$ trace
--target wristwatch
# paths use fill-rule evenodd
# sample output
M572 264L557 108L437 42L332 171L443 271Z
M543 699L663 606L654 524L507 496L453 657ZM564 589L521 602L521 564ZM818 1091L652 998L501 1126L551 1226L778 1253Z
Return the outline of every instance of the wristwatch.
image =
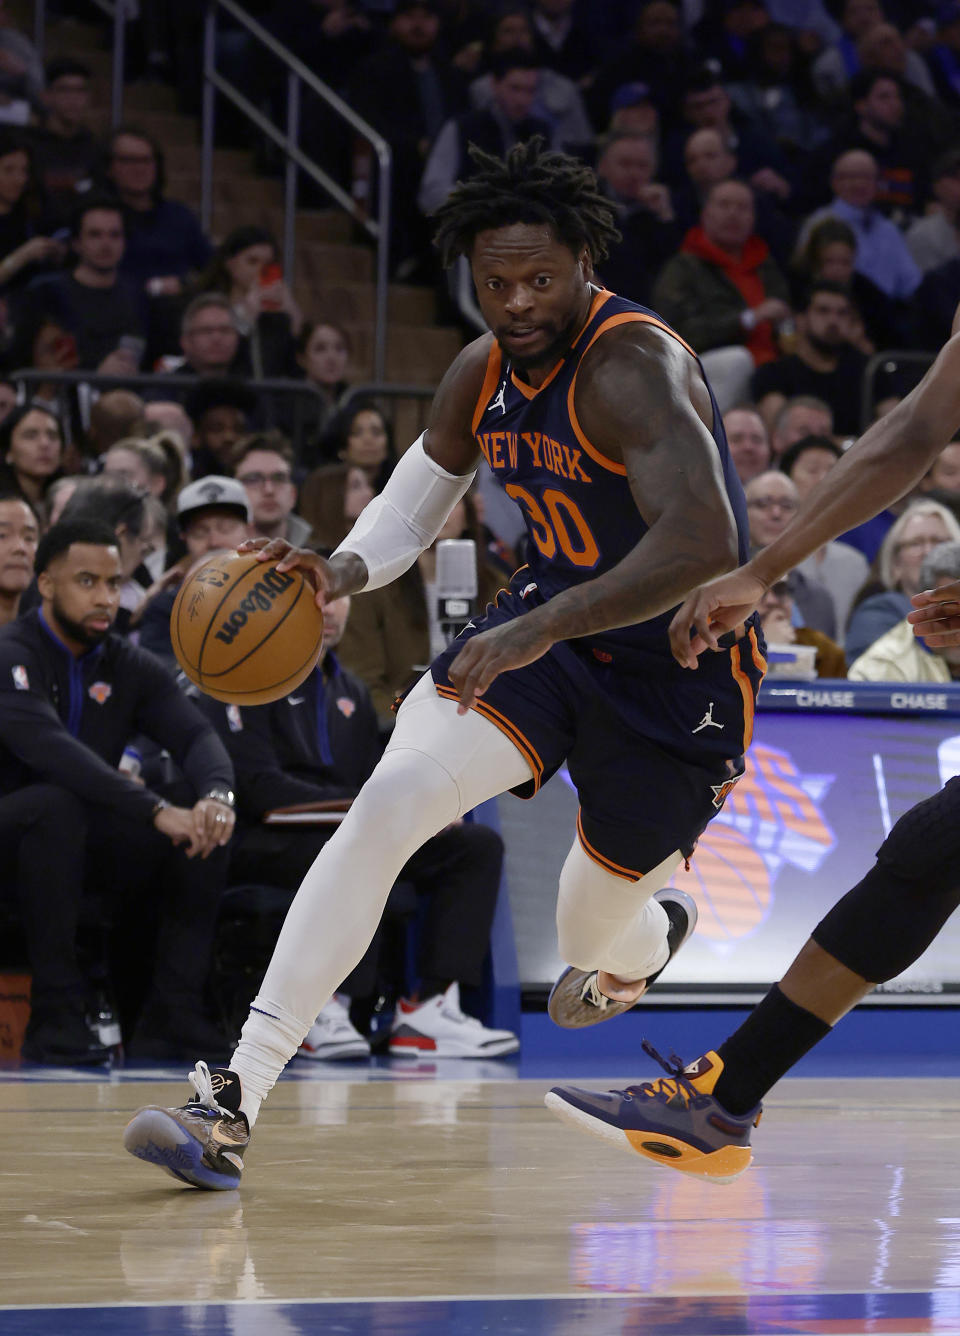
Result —
M213 787L204 796L204 798L218 802L233 809L235 805L235 794L231 790L221 787Z
M170 802L166 799L161 797L154 803L151 814L152 819L155 819L158 814L171 806Z

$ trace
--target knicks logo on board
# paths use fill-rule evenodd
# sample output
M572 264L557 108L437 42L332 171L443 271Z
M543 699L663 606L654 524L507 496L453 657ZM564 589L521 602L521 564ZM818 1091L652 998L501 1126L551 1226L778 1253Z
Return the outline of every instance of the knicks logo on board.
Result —
M88 694L90 698L100 705L105 704L112 694L112 685L102 681L97 681L90 686L88 690Z

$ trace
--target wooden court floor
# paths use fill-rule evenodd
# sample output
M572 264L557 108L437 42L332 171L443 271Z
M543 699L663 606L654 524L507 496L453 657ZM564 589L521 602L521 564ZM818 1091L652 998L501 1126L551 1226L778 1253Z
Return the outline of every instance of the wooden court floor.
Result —
M738 1336L742 1333L960 1333L960 1079L787 1080L769 1100L751 1171L726 1188L703 1184L586 1139L553 1120L541 1104L549 1079L518 1079L509 1064L460 1062L424 1068L302 1064L276 1088L257 1126L240 1193L198 1193L123 1153L119 1136L130 1113L143 1102L182 1103L190 1088L162 1070L103 1076L0 1074L0 1334L127 1332L295 1336L302 1332L468 1336L481 1332L605 1336Z

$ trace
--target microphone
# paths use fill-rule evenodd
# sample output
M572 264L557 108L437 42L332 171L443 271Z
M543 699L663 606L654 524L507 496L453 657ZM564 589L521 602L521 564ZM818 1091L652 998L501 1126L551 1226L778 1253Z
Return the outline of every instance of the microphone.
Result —
M438 608L438 618L442 632L448 642L457 636L469 622L476 611L478 590L476 544L472 539L449 539L438 541L436 548L435 585Z

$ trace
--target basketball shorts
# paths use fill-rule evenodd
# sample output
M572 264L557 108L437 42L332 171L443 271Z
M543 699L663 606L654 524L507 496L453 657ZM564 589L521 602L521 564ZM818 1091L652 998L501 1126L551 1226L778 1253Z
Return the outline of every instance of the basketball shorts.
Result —
M561 641L537 662L499 675L473 707L515 743L532 768L532 779L512 792L528 799L565 764L579 799L578 835L586 852L609 871L633 881L679 848L686 858L744 769L744 754L751 736L756 695L765 666L754 630L721 653L704 656L696 672L680 669L665 650L655 672L597 662L590 654L590 641ZM458 699L448 669L468 638L518 617L542 600L533 586L521 594L519 585L505 592L434 660L430 670L440 696Z

